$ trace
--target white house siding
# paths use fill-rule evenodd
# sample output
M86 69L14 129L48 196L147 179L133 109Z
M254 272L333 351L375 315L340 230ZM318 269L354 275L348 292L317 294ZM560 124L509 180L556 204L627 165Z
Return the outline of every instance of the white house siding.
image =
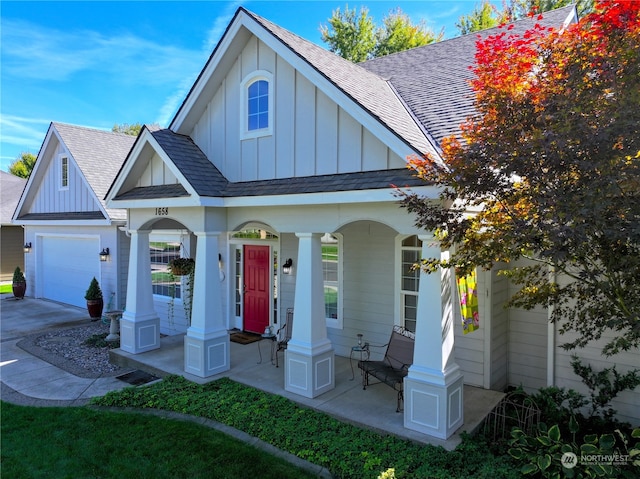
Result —
M45 213L65 211L84 212L99 211L101 208L92 191L71 156L63 146L58 145L52 154L52 159L49 163L45 174L34 198L30 205L29 213ZM60 178L59 155L69 157L68 170L68 188L60 188Z
M156 185L160 185L173 184L177 183L177 179L173 173L156 152L150 159L144 171L138 181L136 186L142 187Z
M190 134L194 141L230 181L244 181L340 173L391 168L403 168L406 164L404 158L392 152L371 133L283 59L254 37L248 43L224 79ZM257 70L267 71L273 74L272 94L274 94L273 135L241 140L240 128L241 102L240 84L244 78Z
M397 233L392 229L380 223L361 221L357 221L341 228L338 232L343 235L343 280L341 294L343 294L343 330L332 329L328 330L336 355L349 356L351 347L357 343L356 333L364 333L366 342L380 345L385 344L389 339L394 322L395 271L393 250Z
M560 347L564 343L574 340L577 333L571 332L562 335L558 333L558 328L555 328L555 339L556 345L554 358L555 372L555 386L576 390L588 397L589 390L582 382L581 378L574 373L571 364L571 356L575 354L580 358L583 365L591 365L595 372L615 366L617 371L623 374L632 369L640 369L640 351L636 348L630 351L622 352L614 356L606 357L602 355L602 347L612 338L616 336L613 332L609 332L598 341L590 343L587 347L581 349L566 351ZM618 412L617 416L620 420L628 422L635 426L640 426L640 386L631 391L626 391L620 394L610 405Z
M529 311L521 309L512 308L509 312L509 384L515 386L523 386L525 390L530 391L546 386L547 338L547 312L542 308L537 308Z
M459 305L459 295L456 288L454 299L454 321L455 329L454 333L455 337L454 342L455 348L454 352L455 356L455 361L460 367L464 375L464 380L465 384L481 387L484 386L485 376L488 372L485 369L485 348L489 343L489 336L491 333L491 318L487 318L485 304L487 299L486 294L487 288L486 275L483 271L478 271L478 296L480 320L480 327L475 331L464 334L461 322L461 315Z
M488 383L485 380L485 385L494 390L503 390L507 385L507 380L508 372L507 368L508 348L508 317L508 310L503 307L509 296L509 285L507 279L503 276L498 275L499 269L491 270L491 339L489 347L490 351L490 356L489 360L490 368L490 377Z

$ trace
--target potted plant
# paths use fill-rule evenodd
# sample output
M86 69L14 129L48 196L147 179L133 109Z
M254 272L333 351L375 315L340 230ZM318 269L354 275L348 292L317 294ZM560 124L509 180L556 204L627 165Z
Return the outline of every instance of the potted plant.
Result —
M169 261L168 266L172 274L178 276L190 275L194 271L195 267L195 260L191 258L175 258Z
M87 302L87 307L89 315L92 320L97 320L101 318L104 304L102 291L96 278L93 277L87 290L85 294L85 298Z
M26 280L24 275L20 268L21 267L16 267L13 274L12 291L15 298L19 299L23 299L25 295L26 291Z

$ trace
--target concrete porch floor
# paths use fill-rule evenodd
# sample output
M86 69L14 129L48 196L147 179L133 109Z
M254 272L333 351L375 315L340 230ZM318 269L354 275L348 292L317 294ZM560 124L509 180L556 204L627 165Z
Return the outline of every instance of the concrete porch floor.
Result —
M271 343L265 340L244 345L230 342L231 369L221 374L204 379L184 372L184 335L161 337L161 348L135 355L118 349L111 350L111 361L119 365L139 369L160 377L170 374L180 375L196 383L204 384L226 376L235 381L275 394L286 397L300 404L326 413L338 419L384 433L390 433L400 437L422 443L441 446L451 451L461 442L460 433L464 431L471 432L480 425L482 421L505 395L501 392L464 385L464 425L446 441L407 429L403 426L403 413L396 412L396 392L382 384L372 385L363 391L356 358L353 362L353 381L351 364L349 358L335 356L335 389L312 399L287 392L284 388L284 353L279 354L280 368L270 361ZM260 352L263 359L259 364Z

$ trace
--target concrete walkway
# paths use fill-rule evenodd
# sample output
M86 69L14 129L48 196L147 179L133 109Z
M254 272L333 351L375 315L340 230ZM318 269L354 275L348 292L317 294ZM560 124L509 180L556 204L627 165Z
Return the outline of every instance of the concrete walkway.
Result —
M474 430L505 394L499 392L465 386L464 415L465 425L447 440L441 440L404 428L403 413L396 413L396 392L389 388L379 384L362 391L358 369L346 358L336 357L336 388L312 400L292 394L284 390L284 367L276 368L269 360L269 343L255 343L243 345L231 343L231 369L224 374L204 379L184 373L183 335L162 338L160 349L135 355L116 350L111 351L111 361L131 369L140 369L160 377L170 374L179 374L195 382L210 382L224 375L234 380L269 392L287 397L306 406L322 411L345 421L397 435L413 441L442 446L451 451L460 443L460 432ZM86 310L49 301L30 298L17 300L11 295L2 295L0 302L1 333L0 376L2 383L2 399L14 403L37 406L72 405L85 405L91 397L103 395L110 391L122 389L130 385L114 377L84 378L78 377L30 354L16 345L20 339L37 332L83 325L90 321ZM263 361L259 363L261 348Z
M90 321L87 311L80 308L27 297L21 300L15 299L12 294L3 294L0 300L0 378L2 382L1 399L13 403L37 406L61 406L86 404L91 397L103 395L110 391L125 388L128 384L113 377L91 378L78 377L34 356L17 346L18 342L26 336L36 333L84 325Z

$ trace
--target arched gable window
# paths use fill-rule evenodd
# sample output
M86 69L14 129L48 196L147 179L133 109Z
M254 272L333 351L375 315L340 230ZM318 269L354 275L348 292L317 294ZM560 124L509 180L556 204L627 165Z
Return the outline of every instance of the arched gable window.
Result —
M256 71L245 77L241 85L242 96L240 117L241 119L241 133L243 139L254 138L262 136L267 136L272 134L273 115L273 95L272 74L266 71Z

